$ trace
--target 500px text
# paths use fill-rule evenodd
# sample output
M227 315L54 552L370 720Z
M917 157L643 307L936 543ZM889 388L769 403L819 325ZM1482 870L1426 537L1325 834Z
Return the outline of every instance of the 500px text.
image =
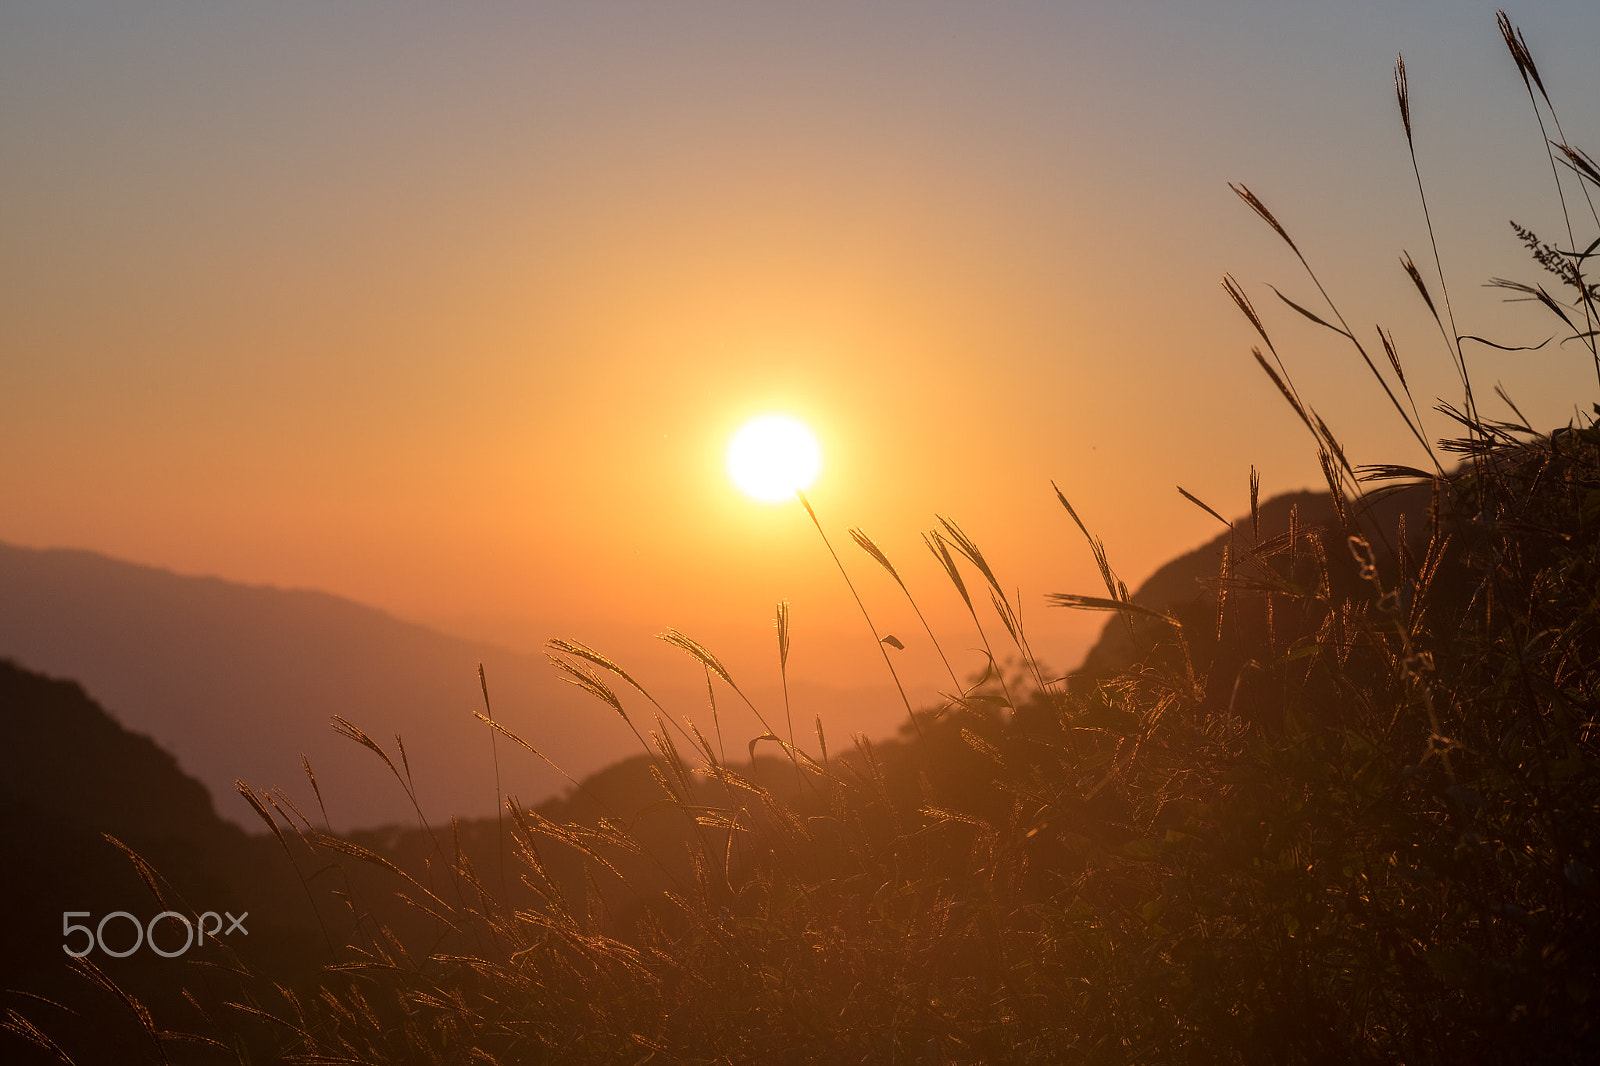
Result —
M223 916L213 911L203 912L193 922L188 916L168 909L156 915L145 924L128 911L113 911L103 916L95 926L74 923L73 918L91 918L91 912L81 911L63 912L63 934L67 939L80 932L86 937L82 950L75 950L70 942L63 942L63 951L72 958L87 957L97 946L102 953L115 958L128 957L146 943L154 953L167 958L175 958L204 943L207 936L214 938L236 932L249 934L243 923L249 912L235 916L230 912L225 912L229 925L223 929ZM121 950L106 945L106 926L114 919L122 919L131 926L134 934L132 945ZM157 929L164 919L181 925L184 931L182 945L171 950L160 945L156 939ZM169 933L164 939L173 939Z

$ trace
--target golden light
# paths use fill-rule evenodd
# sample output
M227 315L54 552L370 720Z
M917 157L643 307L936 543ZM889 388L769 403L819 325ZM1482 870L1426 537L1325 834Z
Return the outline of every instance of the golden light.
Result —
M757 500L775 502L792 498L811 484L820 469L822 454L815 438L804 425L792 417L781 415L765 415L747 422L733 437L727 449L726 464L730 477L743 492Z

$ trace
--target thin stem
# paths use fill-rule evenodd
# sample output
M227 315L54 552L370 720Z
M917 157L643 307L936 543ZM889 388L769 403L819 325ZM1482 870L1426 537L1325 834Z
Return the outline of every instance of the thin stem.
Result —
M1402 55L1397 57L1394 76L1396 92L1414 175L1440 283L1441 296L1449 324L1447 344L1462 380L1467 410L1473 422L1477 421L1475 400L1460 343L1460 335L1455 322L1434 229L1415 150L1406 67ZM1442 331L1445 323L1440 322Z
M917 736L925 739L919 723L901 682L884 647L882 640L861 598L831 543L823 530L812 506L803 492L796 488L795 493L817 530L863 615L880 653L900 695Z
M497 730L490 728L491 748L495 777L497 804L497 846L503 905L508 907L511 905L506 868L506 852L503 815L504 806L497 750ZM487 716L493 720L484 666L480 661L478 665L478 674Z

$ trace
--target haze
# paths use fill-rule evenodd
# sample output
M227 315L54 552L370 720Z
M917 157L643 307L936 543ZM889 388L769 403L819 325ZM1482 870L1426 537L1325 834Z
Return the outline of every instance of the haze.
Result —
M1396 52L1406 52L1421 162L1463 331L1526 345L1550 335L1546 323L1478 287L1491 276L1533 276L1507 218L1555 240L1558 216L1530 108L1486 6L1440 3L714 4L75 4L8 2L0 25L0 542L86 549L193 574L331 591L460 634L529 650L551 635L584 640L649 675L696 683L697 667L651 637L671 625L712 647L742 676L775 681L774 604L792 604L791 677L827 684L883 684L881 660L803 510L750 502L722 472L726 441L749 416L781 409L814 428L828 459L809 497L922 695L940 674L898 592L844 532L861 525L894 559L953 649L977 645L919 536L940 513L958 520L1020 594L1036 652L1061 670L1075 665L1102 619L1044 607L1044 592L1098 590L1092 559L1049 488L1059 482L1131 584L1216 529L1173 489L1179 483L1228 516L1245 510L1252 463L1270 494L1317 484L1316 455L1248 354L1254 337L1217 285L1232 270L1256 298L1307 392L1359 462L1422 461L1353 358L1275 302L1264 281L1307 303L1315 293L1283 246L1225 187L1247 182L1287 225L1358 329L1392 328L1419 397L1453 396L1448 358L1396 262L1402 248L1433 269L1390 80ZM1574 143L1595 147L1600 8L1548 1L1514 8ZM1580 352L1471 353L1482 380L1500 380L1537 425L1565 424L1593 377Z

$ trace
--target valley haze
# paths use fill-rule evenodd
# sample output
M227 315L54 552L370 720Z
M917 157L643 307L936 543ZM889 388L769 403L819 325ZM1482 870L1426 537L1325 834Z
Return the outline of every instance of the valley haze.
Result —
M310 760L333 826L344 828L414 821L415 813L388 769L370 752L331 730L335 713L364 731L400 763L394 734L401 734L422 807L429 817L490 815L495 811L494 768L476 667L484 664L496 718L577 779L640 750L634 737L610 709L561 679L545 658L446 635L328 593L252 586L127 563L86 551L29 549L0 544L0 656L39 673L77 681L123 725L154 740L209 789L220 814L254 832L261 824L234 788L237 779L257 789L284 788L306 812L322 820L301 765L301 752ZM820 712L844 742L854 728L879 736L896 728L902 712L891 689L838 689L797 683L790 696L808 724ZM502 737L498 743L502 790L530 805L570 787L565 777ZM652 693L670 708L710 724L704 687L673 680ZM718 697L721 722L731 738L747 738L754 722L730 692ZM755 684L746 690L770 710L781 696ZM686 657L681 676L695 680Z

